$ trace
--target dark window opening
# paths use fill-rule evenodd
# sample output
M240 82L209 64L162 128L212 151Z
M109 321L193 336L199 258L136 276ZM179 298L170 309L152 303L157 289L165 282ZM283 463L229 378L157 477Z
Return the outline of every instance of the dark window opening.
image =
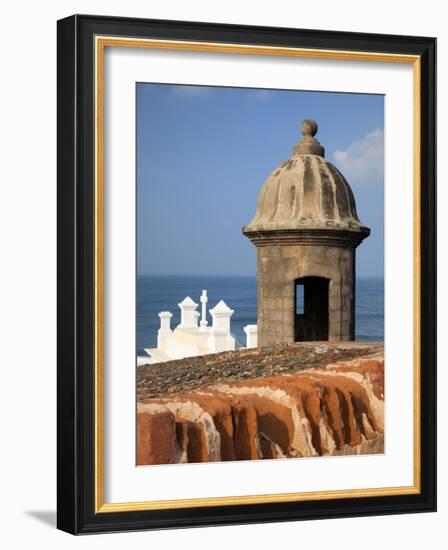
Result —
M295 292L295 316L294 341L323 341L328 340L329 330L329 280L321 277L315 277L311 276L298 279L294 282Z

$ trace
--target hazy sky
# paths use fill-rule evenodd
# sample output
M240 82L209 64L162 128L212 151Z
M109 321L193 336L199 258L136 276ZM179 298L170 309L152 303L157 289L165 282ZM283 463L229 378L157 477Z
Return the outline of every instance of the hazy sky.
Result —
M303 118L315 118L319 125L318 139L325 148L326 158L340 169L353 189L360 220L373 231L357 250L357 276L383 276L384 232L383 152L384 96L319 92L280 91L169 85L141 83L137 85L137 250L139 274L156 274L251 275L256 273L255 247L240 231L252 219L261 186L273 170L291 155L293 145L300 139L300 124Z

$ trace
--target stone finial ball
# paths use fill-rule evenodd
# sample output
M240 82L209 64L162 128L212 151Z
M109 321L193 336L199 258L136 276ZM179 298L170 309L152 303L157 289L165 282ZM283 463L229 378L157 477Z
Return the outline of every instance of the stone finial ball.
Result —
M310 135L314 137L316 134L318 130L318 125L316 121L312 119L304 119L301 124L301 131L303 135L304 136L308 136Z

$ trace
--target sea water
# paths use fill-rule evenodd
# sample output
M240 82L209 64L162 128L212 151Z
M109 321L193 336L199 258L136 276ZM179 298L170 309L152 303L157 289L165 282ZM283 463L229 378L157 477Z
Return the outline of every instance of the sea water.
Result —
M213 307L222 299L234 312L231 318L231 331L241 345L245 346L246 339L243 327L248 324L257 324L257 289L255 276L165 276L142 275L137 277L136 307L137 311L137 355L146 355L143 349L157 346L157 332L160 326L159 312L168 311L172 312L171 327L175 328L180 322L180 310L178 305L186 296L190 296L198 305L198 311L201 311L200 295L203 289L207 290L208 298L207 310ZM384 341L384 280L377 278L358 278L356 282L356 320L355 331L357 340ZM208 313L209 327L211 324L211 317Z

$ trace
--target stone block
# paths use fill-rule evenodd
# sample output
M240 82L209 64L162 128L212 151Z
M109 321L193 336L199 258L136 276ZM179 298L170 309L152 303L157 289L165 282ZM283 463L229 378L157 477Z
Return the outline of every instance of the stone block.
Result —
M176 462L176 428L174 416L170 411L161 411L156 413L150 412L139 412L137 415L137 465L156 464L168 464Z
M283 322L284 320L284 313L282 309L274 309L276 310L271 310L269 314L269 319L273 321L279 321Z

